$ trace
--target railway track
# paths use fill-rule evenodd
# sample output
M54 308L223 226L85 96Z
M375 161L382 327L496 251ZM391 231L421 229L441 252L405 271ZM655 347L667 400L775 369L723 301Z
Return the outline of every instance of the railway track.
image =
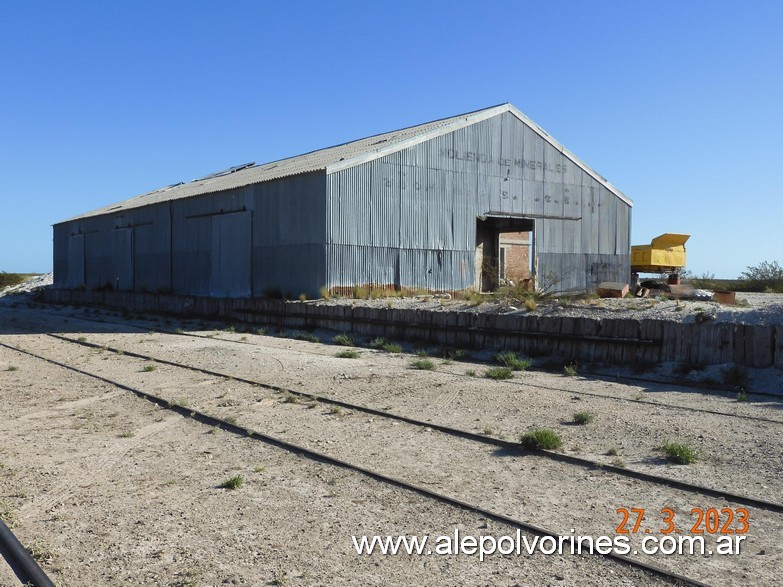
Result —
M544 385L528 382L521 382L525 386L544 390L617 401L641 405L647 405L670 410L716 415L740 419L777 424L783 424L783 419L779 419L686 406L611 395ZM141 331L148 332L152 330L159 333L170 335L221 341L239 345L262 346L250 341L244 341L218 336L210 336L162 328L158 325L140 326L124 322L78 316L70 316L80 320L96 323L112 324L135 328ZM660 381L633 376L611 376L596 374L596 378L614 382L644 382L661 384ZM705 393L704 387L689 387L679 383L670 384L682 389L699 393ZM780 399L780 397L771 394L753 393L752 395ZM519 385L520 381L499 381L507 385ZM454 376L468 378L465 374L452 372ZM289 349L290 352L309 354L295 349ZM52 316L63 317L58 314L50 312L44 312ZM715 395L715 392L707 392L706 395Z
M456 508L482 516L489 520L504 524L539 537L558 537L557 533L470 502L428 488L327 454L281 438L243 426L200 410L176 404L162 397L141 389L22 348L0 343L2 347L77 373L131 393L160 407L176 413L185 418L250 439L262 442L316 461L358 473L376 481L396 487ZM675 585L702 587L709 585L701 581L643 561L635 558L610 552L606 553L599 552L593 555L649 573ZM127 356L137 356L128 352ZM45 587L51 584L40 583ZM71 342L67 337L60 337Z
M493 445L508 451L519 451L519 445L483 435L418 420L380 410L367 406L363 406L307 392L269 384L245 378L238 377L234 374L207 369L145 354L74 339L65 336L49 335L50 337L72 344L80 345L87 348L100 349L117 352L128 356L185 369L220 378L231 379L278 393L285 393L354 411L370 414L379 418L392 419L419 427L424 427L457 437L487 445ZM246 427L238 426L228 421L189 408L172 405L171 401L154 395L161 403L156 404L178 412L183 416L192 417L202 422L202 416L215 419L213 423L201 422L228 430L238 435L254 437L258 435L264 438L255 438L282 447L275 441L287 442L271 435L256 432ZM747 504L757 508L775 512L781 512L781 505L773 502L758 500L741 501L747 497L725 492L711 493L711 489L689 484L685 484L661 477L657 480L639 478L642 480L677 489L703 495L712 495L731 502ZM634 472L579 458L553 453L552 459L589 468L599 468L626 476L634 476ZM524 522L478 506L470 510L500 522L511 523L520 529L534 528L543 532L541 536L554 534ZM234 338L208 336L164 330L155 325L156 332L173 336L187 336L236 344L265 347L248 341L239 341ZM732 414L711 410L692 410L683 406L661 404L657 402L639 402L655 406L692 411L704 411L714 414L733 417L739 416L751 420L768 421L779 425L780 421L749 416L741 414ZM391 484L396 481L403 483L397 487L411 487L421 489L434 495L440 494L420 485L408 483L391 476L359 466L353 469L359 472L367 471L370 478L374 474L380 475L377 480L389 479ZM306 456L319 460L326 456L326 462L332 462L332 457L318 451L313 451L296 444L287 443L291 445L290 451L302 454L309 452ZM705 584L669 573L663 568L664 577L687 584ZM110 379L104 379L105 382L136 394L144 392ZM77 371L91 377L100 377L72 366L50 361L57 365ZM468 502L444 495L451 500L443 502L453 505L472 505ZM562 389L534 384L538 388L558 390L567 393L580 393L573 390ZM306 354L319 354L331 357L331 353L309 353L305 351L287 349L285 350ZM104 322L106 321L89 318L76 318L90 322ZM602 394L592 394L588 392L586 395L591 395L605 399L613 399ZM147 332L151 329L141 326L132 326L143 332ZM45 357L27 353L44 360L50 360ZM2 346L15 350L21 350L4 344ZM334 465L344 462L334 458ZM415 489L411 489L423 495L428 495ZM628 401L628 398L616 398ZM122 323L126 326L132 325Z
M325 404L364 413L373 416L401 422L424 429L432 429L447 435L495 447L515 453L525 453L518 443L508 441L387 411L345 401L318 394L265 383L252 379L166 359L147 354L74 339L56 334L47 334L50 338L93 349L102 349L123 355L225 379L230 379L279 393L284 393ZM547 450L543 450L535 453L549 459L589 469L600 469L624 477L631 478L665 487L669 487L775 512L783 513L783 504L719 490L712 488L603 463L580 457Z

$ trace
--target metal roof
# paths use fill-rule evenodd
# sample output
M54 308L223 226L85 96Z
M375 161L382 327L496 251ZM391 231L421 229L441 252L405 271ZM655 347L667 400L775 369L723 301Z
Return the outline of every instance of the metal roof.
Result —
M250 164L241 165L186 183L178 183L79 215L63 222L112 213L159 203L223 191L310 172L323 171L327 174L373 160L506 112L510 112L601 184L629 206L633 202L551 137L540 127L511 104L507 103L497 106L365 138L293 157L258 165Z

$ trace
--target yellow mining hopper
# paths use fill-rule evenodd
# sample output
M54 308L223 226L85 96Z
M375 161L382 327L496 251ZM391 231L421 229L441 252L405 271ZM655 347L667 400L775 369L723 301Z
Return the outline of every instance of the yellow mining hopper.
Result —
M677 276L686 264L686 251L684 245L691 235L667 233L653 239L650 245L636 245L631 247L631 272L635 274L642 273L666 273Z

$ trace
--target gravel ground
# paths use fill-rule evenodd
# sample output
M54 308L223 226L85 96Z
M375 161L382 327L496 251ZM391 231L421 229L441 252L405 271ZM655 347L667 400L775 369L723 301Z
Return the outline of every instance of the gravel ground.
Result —
M771 500L783 501L783 424L683 410L693 408L783 421L783 403L754 397L748 402L651 383L638 385L536 372L519 373L507 383L483 378L485 364L435 359L435 371L411 370L412 355L361 350L358 360L336 358L337 346L253 334L202 330L197 324L170 320L164 326L210 338L176 336L80 318L118 321L115 313L67 308L29 308L0 303L0 339L222 417L233 417L243 424L566 534L613 535L620 518L616 508L645 507L657 528L661 507L672 507L679 519L690 521L690 509L727 506L712 499L528 455L507 454L427 430L343 410L308 404L253 386L157 364L103 350L80 347L40 334L50 332L234 374L509 439L535 426L548 426L563 436L564 452ZM42 540L46 567L65 585L215 585L234 580L243 585L286 584L648 585L654 581L612 564L578 556L498 557L482 564L474 557L357 557L350 547L350 534L449 534L456 526L467 533L505 535L507 528L360 477L222 432L215 433L111 387L5 349L0 350L4 442L0 460L10 473L0 480L0 498L17 523L17 532L26 543ZM783 554L779 545L783 516L751 509L751 528L742 554L734 557L649 557L645 560L717 585L779 585ZM656 448L663 440L679 440L699 449L700 460L692 466L668 466ZM233 474L243 474L246 485L230 492L217 486ZM589 411L596 420L585 427L570 422L575 411Z
M662 585L651 576L593 557L568 556L492 557L480 562L473 556L414 557L402 556L356 556L350 536L379 534L446 535L458 529L464 534L512 535L513 529L346 471L325 465L170 414L114 388L5 349L0 349L4 418L0 426L4 439L0 457L5 473L0 480L0 497L20 539L35 549L45 570L63 587L135 585L444 585ZM232 392L223 381L200 381L194 386L220 395ZM180 399L194 387L186 380L166 380ZM245 484L238 490L221 489L220 484L234 475L242 475ZM34 340L13 338L25 347L38 347ZM77 358L65 347L61 359ZM94 353L93 362L102 362L103 356ZM319 412L318 419L332 418Z

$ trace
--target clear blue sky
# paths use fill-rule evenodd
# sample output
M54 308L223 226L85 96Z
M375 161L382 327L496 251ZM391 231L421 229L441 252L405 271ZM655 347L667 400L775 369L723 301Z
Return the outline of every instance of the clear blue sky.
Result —
M763 260L783 260L783 194L780 177L783 166L783 2L660 1L452 2L350 2L44 1L0 0L0 192L4 211L0 225L0 271L39 272L51 270L51 224L108 203L244 162L265 162L362 137L510 101L635 201L632 240L639 245L664 232L689 232L688 258L691 271L731 278Z

